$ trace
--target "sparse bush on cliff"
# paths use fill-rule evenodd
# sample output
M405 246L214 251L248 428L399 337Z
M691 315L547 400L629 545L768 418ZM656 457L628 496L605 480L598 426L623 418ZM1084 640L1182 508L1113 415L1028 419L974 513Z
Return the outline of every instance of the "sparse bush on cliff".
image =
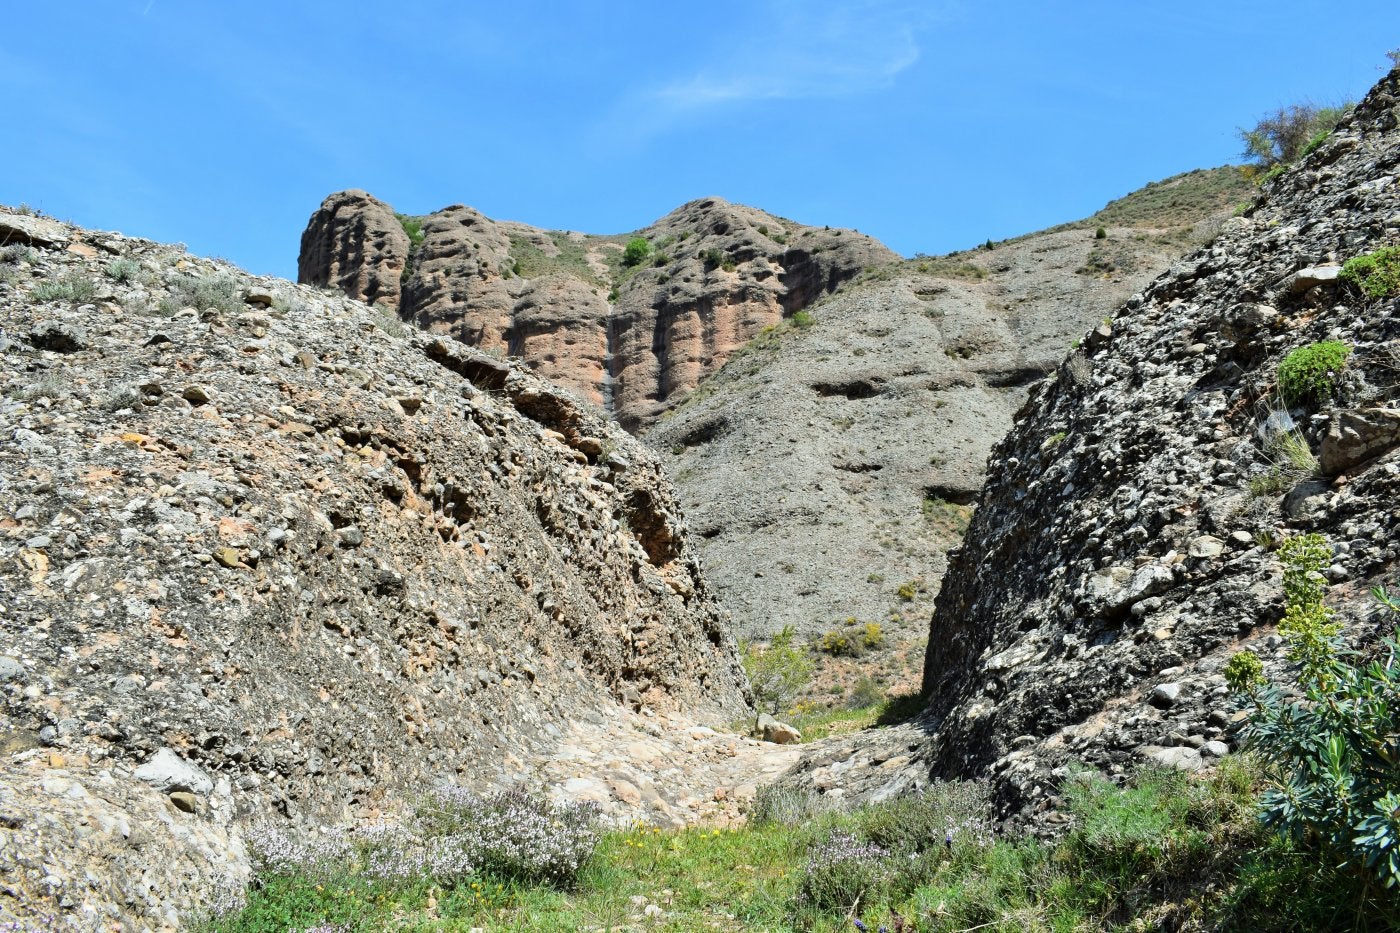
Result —
M1302 156L1309 142L1320 134L1324 136L1333 129L1346 113L1350 104L1333 107L1321 107L1311 104L1297 104L1281 108L1263 118L1251 129L1238 131L1244 146L1243 156L1252 161L1256 174L1264 173L1276 166L1287 166Z
M1288 354L1280 364L1278 372L1278 386L1285 404L1292 406L1306 403L1319 404L1328 400L1334 391L1338 375L1344 368L1353 347L1341 341L1327 340L1299 347Z
M1390 246L1350 259L1344 264L1340 277L1354 284L1371 298L1380 299L1400 294L1400 246Z
M651 255L652 247L649 241L643 237L635 237L626 244L623 253L623 264L630 267L640 265Z
M33 287L29 296L36 302L61 301L72 301L81 302L91 300L96 292L96 286L89 278L77 272L69 272L53 281L41 283Z
M105 270L108 276L116 281L124 283L136 280L141 268L136 261L126 258L117 258L108 262Z
M224 314L235 314L244 309L239 283L233 277L226 275L198 276L193 275L183 275L168 285L168 295L158 303L159 312L168 317L188 306L197 310L215 310Z

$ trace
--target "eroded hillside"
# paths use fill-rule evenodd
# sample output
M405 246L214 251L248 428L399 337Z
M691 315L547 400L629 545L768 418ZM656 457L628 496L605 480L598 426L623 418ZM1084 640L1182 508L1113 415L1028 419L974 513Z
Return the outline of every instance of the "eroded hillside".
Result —
M861 277L811 308L809 327L790 322L757 339L644 437L661 452L696 529L706 574L742 635L761 638L789 623L811 637L831 630L860 640L868 623L881 625L885 645L917 680L929 611L945 567L945 552L960 540L982 482L985 460L1036 382L1053 372L1078 338L1189 246L1208 238L1249 188L1232 167L1175 177L1134 193L1084 221L962 254L900 261Z
M0 918L61 916L63 929L173 929L248 868L240 831L252 818L327 823L373 816L441 780L482 788L531 783L664 823L688 820L713 786L687 791L685 780L727 781L707 763L714 734L701 726L743 716L747 689L728 627L699 574L680 510L655 456L589 407L538 377L449 339L408 328L386 310L261 277L166 246L0 210L0 589L1 799L7 843L0 851ZM657 791L649 782L656 761L687 762L687 777Z
M643 230L624 236L594 236L493 220L461 204L418 218L398 218L388 205L359 190L330 195L311 218L302 238L298 276L303 283L335 286L351 297L396 308L402 318L496 355L519 357L527 367L604 408L629 430L651 423L661 411L681 400L751 337L798 311L866 269L895 258L883 245L854 231L806 226L715 197L689 202ZM646 246L626 253L634 239Z

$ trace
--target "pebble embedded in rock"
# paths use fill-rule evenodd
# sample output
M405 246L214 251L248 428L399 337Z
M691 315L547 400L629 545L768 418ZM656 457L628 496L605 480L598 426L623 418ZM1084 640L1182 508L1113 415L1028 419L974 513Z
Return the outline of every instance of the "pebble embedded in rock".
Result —
M1156 685L1151 692L1149 700L1152 705L1162 709L1170 707L1177 701L1182 689L1179 683L1172 682Z

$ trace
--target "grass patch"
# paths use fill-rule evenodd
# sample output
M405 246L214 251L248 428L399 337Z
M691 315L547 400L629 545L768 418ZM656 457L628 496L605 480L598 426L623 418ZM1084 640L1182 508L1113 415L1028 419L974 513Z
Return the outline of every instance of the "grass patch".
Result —
M859 919L868 929L1038 931L1096 929L1383 929L1395 919L1391 894L1365 889L1354 873L1325 868L1317 853L1268 832L1253 816L1260 771L1247 757L1228 758L1208 777L1146 770L1121 787L1090 774L1072 775L1061 790L1073 828L1054 844L991 833L985 787L972 782L935 783L920 794L841 813L829 798L796 788L763 788L753 802L747 827L667 831L641 825L604 832L569 885L475 872L448 879L419 874L396 880L377 879L343 865L330 871L261 869L245 908L204 924L205 933L267 933L324 924L348 930L571 930L593 929L850 931Z

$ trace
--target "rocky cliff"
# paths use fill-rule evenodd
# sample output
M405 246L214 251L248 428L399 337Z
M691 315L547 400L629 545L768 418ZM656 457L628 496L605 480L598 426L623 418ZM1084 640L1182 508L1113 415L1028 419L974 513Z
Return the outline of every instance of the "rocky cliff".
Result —
M712 197L686 204L645 229L625 236L592 236L495 221L464 205L454 205L406 223L422 231L414 244L389 206L358 190L332 194L312 216L303 235L298 274L300 282L338 287L351 297L384 304L429 331L446 334L487 352L520 358L527 367L605 409L629 429L641 427L678 402L750 338L815 301L865 269L895 258L880 243L853 231L810 227ZM627 262L625 245L638 237L646 240L650 251Z
M580 751L580 728L606 731L615 750L640 735L656 760L677 760L657 724L682 713L695 725L742 716L747 689L727 626L701 579L675 496L654 455L588 406L536 376L450 339L405 327L392 313L187 255L179 249L0 210L0 628L0 918L57 916L63 929L173 929L210 901L217 880L247 871L239 827L256 816L328 823L372 815L438 780L484 788L526 782L597 794L648 820L677 802L645 788L574 777L569 761L607 770L605 751ZM376 250L396 248L391 229Z
M993 774L1007 804L1029 813L1045 805L1055 767L1075 759L1117 774L1147 760L1189 768L1231 749L1239 713L1223 684L1222 665L1235 650L1255 651L1276 673L1284 662L1275 628L1283 603L1275 544L1302 531L1322 532L1337 548L1328 598L1361 646L1377 635L1368 587L1398 580L1397 495L1400 491L1400 299L1370 299L1336 275L1341 262L1400 240L1400 71L1393 71L1319 148L1268 185L1255 207L1226 223L1218 239L1179 262L1090 333L1050 380L1034 388L1011 433L992 450L988 478L964 545L951 561L933 616L924 677L931 698L926 727L935 732L921 751L935 774ZM1332 396L1286 408L1276 391L1280 363L1289 352L1326 339L1352 348Z
M1082 222L955 255L898 261L861 276L810 308L810 326L785 325L752 341L682 405L643 434L664 458L696 530L707 577L743 635L761 638L789 623L805 634L848 630L848 619L881 624L888 644L907 643L919 656L909 664L916 684L932 601L945 567L944 552L960 540L981 485L987 454L1008 429L1031 386L1055 370L1076 339L1164 269L1188 247L1212 235L1248 189L1236 168L1225 168L1182 175L1137 191Z

